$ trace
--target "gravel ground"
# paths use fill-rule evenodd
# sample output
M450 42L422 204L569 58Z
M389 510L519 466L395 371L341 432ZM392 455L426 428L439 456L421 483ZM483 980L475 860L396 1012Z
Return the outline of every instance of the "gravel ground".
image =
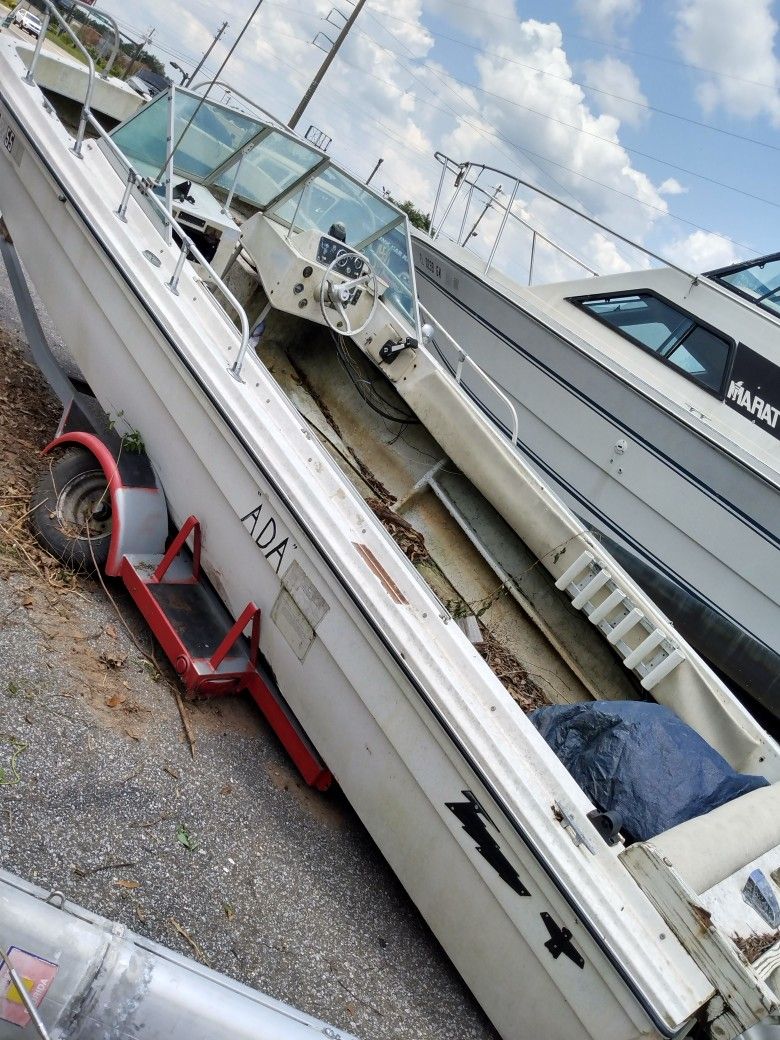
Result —
M339 791L318 795L302 785L253 704L233 698L184 705L196 741L191 754L165 668L160 676L135 644L152 649L148 633L120 587L110 586L119 614L96 582L66 573L34 544L26 527L27 496L41 463L34 452L53 431L59 414L35 370L22 362L18 317L0 264L0 758L0 858L6 868L45 887L58 887L72 900L229 975L365 1038L495 1040L495 1034Z

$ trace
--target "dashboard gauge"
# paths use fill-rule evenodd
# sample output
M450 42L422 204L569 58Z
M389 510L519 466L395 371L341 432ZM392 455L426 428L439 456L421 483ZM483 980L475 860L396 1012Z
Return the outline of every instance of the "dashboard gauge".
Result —
M359 277L363 273L364 263L362 258L354 254L350 247L326 236L322 236L319 243L317 253L317 261L326 266L336 261L333 270L346 278L350 279ZM338 257L344 258L339 262Z

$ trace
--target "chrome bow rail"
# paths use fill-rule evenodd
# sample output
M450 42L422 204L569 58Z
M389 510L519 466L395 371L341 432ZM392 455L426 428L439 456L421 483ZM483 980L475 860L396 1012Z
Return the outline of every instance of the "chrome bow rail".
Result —
M193 256L207 273L209 283L213 285L237 315L241 332L241 342L238 355L242 360L247 351L250 332L248 317L240 303L195 245L173 215L172 202L173 158L171 151L175 86L170 87L168 104L169 108L168 157L163 184L165 188L165 201L160 199L154 189L160 185L150 179L142 176L119 148L91 110L96 74L94 61L85 46L59 12L51 0L38 0L44 7L43 24L26 78L27 83L35 83L35 71L52 16L66 32L85 60L89 71L88 82L73 149L74 154L81 159L87 126L93 129L124 173L123 191L116 213L117 219L125 221L130 198L135 196L139 202L148 204L160 220L166 242L171 245L174 231L181 241L181 252L168 287L176 295L184 263L188 256ZM92 15L104 18L114 26L116 42L103 77L114 63L118 51L119 31L113 18L104 12L79 0L75 0L78 6L87 10ZM13 11L3 24L8 24L13 15Z
M114 42L107 63L99 76L103 79L107 79L116 61L119 52L121 35L116 21L110 14L91 6L88 0L71 0L73 5L82 9L91 16L101 18L109 23L113 31ZM44 11L43 29L38 38L31 68L34 76L34 69L50 24L50 10ZM56 16L58 21L76 45L80 47L80 42L75 37L69 24L63 21L55 9L51 9ZM17 7L11 10L3 22L2 27L7 27L12 23L22 4L21 2Z
M441 152L435 152L435 158L442 167L430 220L430 236L433 241L441 234L444 225L464 187L469 188L469 204L474 189L489 195L477 182L482 173L493 173L502 179L502 184L510 182L513 186L508 204L498 203L505 211L482 276L488 277L501 238L509 218L524 225L546 242L588 271L595 274L584 262L539 232L511 211L520 185L573 214L587 223L652 260L689 278L693 286L704 280L708 287L736 305L748 310L775 326L780 326L780 317L746 299L741 298L705 274L694 273L619 232L579 209L517 175L483 163L458 162ZM439 220L437 216L447 173L454 175L454 190ZM533 247L529 283L533 268ZM489 198L488 207L495 202L495 198ZM464 217L460 227L466 226Z
M432 239L438 237L442 228L464 188L468 188L467 209L470 204L474 190L485 191L477 182L483 173L493 173L502 178L502 183L512 183L509 201L506 205L499 203L504 213L483 273L486 277L493 264L494 258L509 218L523 225L533 232L530 279L531 284L536 239L540 238L593 275L598 274L583 261L550 239L511 211L519 189L522 186L545 198L623 243L639 251L646 256L695 280L699 277L667 260L639 243L625 236L580 210L515 174L486 164L469 162L459 163L441 152L435 152L435 158L442 167L430 221ZM435 222L447 173L454 174L454 190L437 224Z
M430 220L431 238L436 239L442 232L442 228L460 194L461 187L468 187L465 204L457 239L459 244L465 247L488 211L495 206L504 211L502 221L493 243L483 274L487 275L490 270L504 230L510 218L531 232L530 258L528 272L528 285L532 285L537 241L542 241L595 277L599 273L577 256L544 234L530 223L511 211L520 184L524 183L513 176L486 166L468 163L459 164L441 152L435 152L435 159L443 166ZM514 181L511 196L508 203L502 203L497 197L504 192L502 184L497 184L491 192L478 183L479 176L486 171L499 172L503 178ZM439 204L445 177L448 172L455 176L455 191L446 208L437 227L434 223ZM475 192L487 197L486 205L464 238L464 233ZM476 178L470 179L469 174L472 169L477 171Z

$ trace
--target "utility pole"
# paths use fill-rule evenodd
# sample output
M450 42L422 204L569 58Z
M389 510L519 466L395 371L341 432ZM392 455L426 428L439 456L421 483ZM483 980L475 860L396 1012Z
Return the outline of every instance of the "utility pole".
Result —
M383 158L379 158L376 163L376 164L371 173L366 181L366 185L370 184L371 181L383 163Z
M128 78L135 63L144 49L148 46L156 29L153 28L148 30L146 35L139 43L131 59L125 69L121 77L124 81Z
M348 33L358 16L366 1L367 0L357 0L352 12L346 21L331 49L328 53L288 123L289 129L294 129L313 96L321 81L337 54Z
M492 206L499 193L503 191L502 185L498 183L495 187L492 195L488 199L482 211L469 232L461 244L462 248L466 245L476 232L478 226L487 212Z
M228 26L228 22L224 21L195 69L187 79L183 81L183 85L187 86L192 84L197 74L205 63L214 47L224 33Z

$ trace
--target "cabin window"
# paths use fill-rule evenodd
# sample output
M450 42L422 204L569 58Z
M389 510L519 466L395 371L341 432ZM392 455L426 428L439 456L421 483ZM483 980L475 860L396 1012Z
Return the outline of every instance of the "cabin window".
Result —
M697 322L695 318L666 301L648 292L596 298L575 299L571 301L605 324L650 352L694 381L717 394L721 390L730 354L730 342Z

